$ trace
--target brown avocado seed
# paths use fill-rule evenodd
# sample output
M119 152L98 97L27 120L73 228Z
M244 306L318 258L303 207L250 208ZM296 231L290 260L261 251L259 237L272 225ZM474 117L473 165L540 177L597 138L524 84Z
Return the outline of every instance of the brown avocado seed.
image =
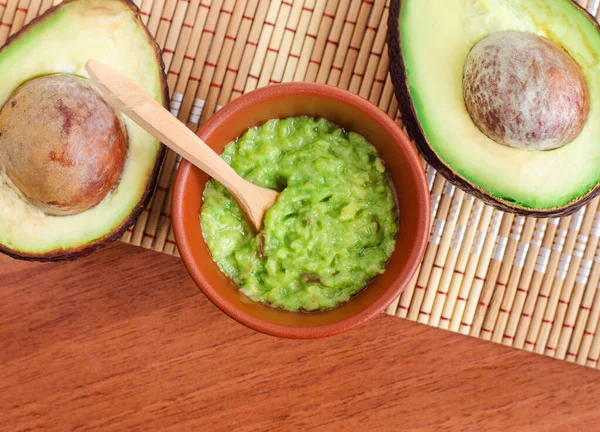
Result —
M474 46L468 56L463 70L463 95L467 110L476 126L491 139L503 145L524 150L549 150L558 148L574 140L583 129L589 110L589 97L588 88L580 67L565 51L547 39L530 33L513 31L506 31L486 37Z
M86 79L66 74L58 74L40 77L27 82L14 91L0 111L0 168L27 200L48 215L63 216L78 214L96 206L118 183L127 157L128 145L127 133L118 116Z

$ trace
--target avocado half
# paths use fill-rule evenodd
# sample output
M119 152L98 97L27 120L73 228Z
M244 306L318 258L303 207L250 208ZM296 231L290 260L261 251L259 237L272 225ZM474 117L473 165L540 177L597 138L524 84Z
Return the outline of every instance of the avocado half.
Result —
M14 92L24 84L36 79L57 74L76 76L88 81L85 65L89 59L98 60L116 69L138 84L157 101L168 107L168 92L160 50L142 22L137 7L127 0L67 0L33 21L12 37L0 51L0 106L4 106ZM165 152L163 146L153 137L123 115L115 113L123 127L127 138L127 151L118 182L96 205L79 213L65 216L48 215L24 198L0 167L0 251L18 259L45 261L70 260L85 256L119 238L134 222L150 199Z
M572 0L445 0L442 6L438 0L391 0L388 28L388 41L391 75L406 129L427 162L452 183L498 209L526 216L542 217L565 216L573 213L597 195L600 188L600 28L592 16ZM589 90L590 110L583 129L573 141L560 148L549 151L531 151L503 146L489 138L475 125L466 108L462 91L463 68L471 49L481 40L493 34L507 31L529 32L548 39L569 54L580 67Z

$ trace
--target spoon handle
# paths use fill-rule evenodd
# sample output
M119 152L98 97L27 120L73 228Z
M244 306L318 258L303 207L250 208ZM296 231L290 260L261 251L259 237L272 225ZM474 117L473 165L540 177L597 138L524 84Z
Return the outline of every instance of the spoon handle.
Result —
M122 112L137 124L177 153L221 183L235 195L239 192L243 193L244 180L217 154L193 132L137 85L113 69L95 60L90 60L86 65L86 69L92 80L110 104L116 109Z

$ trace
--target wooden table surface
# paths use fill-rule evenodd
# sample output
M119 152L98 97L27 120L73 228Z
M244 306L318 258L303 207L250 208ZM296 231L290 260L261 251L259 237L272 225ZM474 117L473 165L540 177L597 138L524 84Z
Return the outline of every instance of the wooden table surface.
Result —
M26 430L227 431L304 430L481 430L600 430L600 372L385 316L349 334L316 341L280 340L258 334L239 325L220 312L196 289L178 259L119 243L78 262L54 264L26 263L0 257L0 430L13 432Z

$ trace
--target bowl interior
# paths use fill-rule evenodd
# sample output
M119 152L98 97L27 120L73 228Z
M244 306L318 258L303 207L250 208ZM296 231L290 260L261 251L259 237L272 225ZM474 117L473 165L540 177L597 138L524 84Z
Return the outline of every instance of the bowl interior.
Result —
M429 227L429 195L422 167L413 146L403 132L378 108L362 99L347 92L326 86L299 84L284 84L267 87L243 96L221 109L199 130L198 135L218 153L222 152L225 146L250 128L261 124L270 119L294 116L309 116L327 119L338 125L362 135L375 146L391 174L399 208L399 228L396 248L383 274L374 279L369 286L348 302L332 310L306 313L290 312L255 303L241 294L234 282L222 273L212 259L203 238L199 215L204 187L210 177L184 160L180 166L173 194L173 224L180 253L191 275L204 292L215 304L241 323L260 331L278 336L293 337L317 337L338 333L361 324L381 312L404 288L415 271L424 251Z

